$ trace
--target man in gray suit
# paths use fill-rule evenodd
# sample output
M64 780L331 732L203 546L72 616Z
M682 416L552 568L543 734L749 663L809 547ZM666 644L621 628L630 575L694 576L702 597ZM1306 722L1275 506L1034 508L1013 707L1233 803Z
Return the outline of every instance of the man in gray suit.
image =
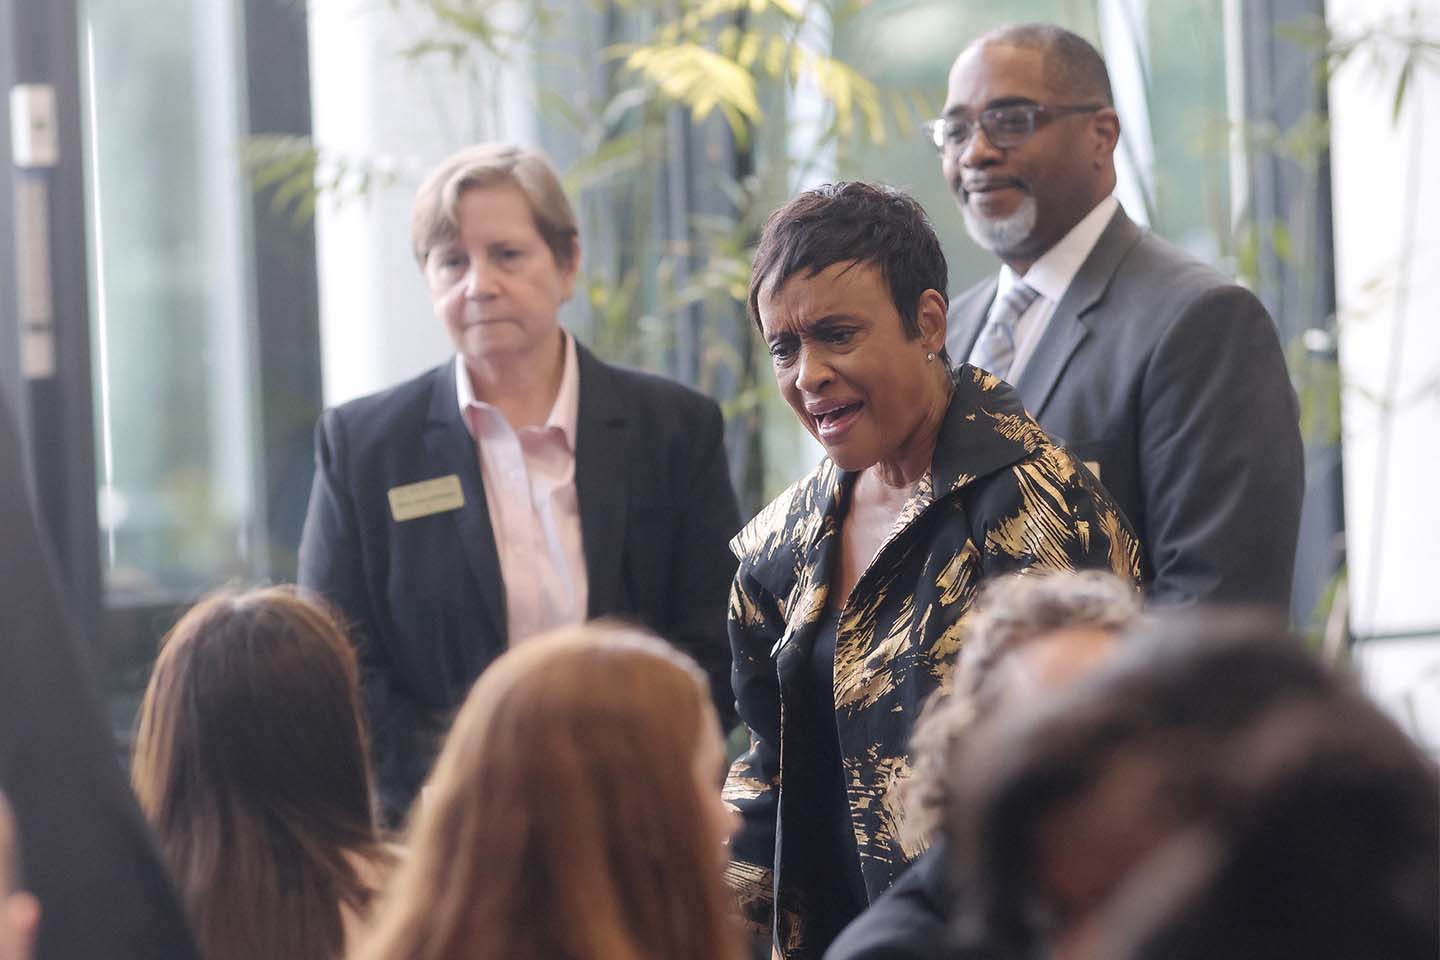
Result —
M1114 195L1116 176L1113 155L1121 131L1104 62L1089 42L1056 26L1031 24L1000 29L975 41L961 53L950 73L945 115L932 126L944 173L972 238L1003 261L1000 273L952 300L947 345L952 363L971 361L1014 384L1031 415L1086 462L1128 515L1143 544L1147 596L1156 603L1246 602L1288 607L1305 474L1297 405L1273 322L1253 294L1129 220Z

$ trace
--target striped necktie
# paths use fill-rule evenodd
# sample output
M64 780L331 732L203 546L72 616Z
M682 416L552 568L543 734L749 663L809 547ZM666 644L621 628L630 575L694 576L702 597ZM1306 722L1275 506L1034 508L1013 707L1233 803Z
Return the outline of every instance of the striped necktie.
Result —
M1018 279L999 301L981 332L971 353L970 362L1002 379L1007 377L1015 357L1015 326L1020 317L1028 310L1038 296L1038 292Z

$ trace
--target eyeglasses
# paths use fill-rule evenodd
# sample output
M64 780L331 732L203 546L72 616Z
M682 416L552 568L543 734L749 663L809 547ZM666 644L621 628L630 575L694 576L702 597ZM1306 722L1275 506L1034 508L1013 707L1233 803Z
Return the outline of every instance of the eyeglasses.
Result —
M1021 103L986 109L980 113L976 121L960 115L931 120L922 125L922 133L940 153L952 152L957 153L969 142L977 127L982 130L990 144L998 149L1008 149L1020 146L1031 138L1039 128L1056 117L1073 114L1092 113L1104 109L1103 105L1064 105L1046 106L1034 103Z

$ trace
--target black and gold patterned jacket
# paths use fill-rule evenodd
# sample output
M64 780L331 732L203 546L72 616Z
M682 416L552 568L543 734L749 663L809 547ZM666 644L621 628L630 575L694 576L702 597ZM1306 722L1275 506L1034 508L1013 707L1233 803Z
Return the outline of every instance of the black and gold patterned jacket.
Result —
M840 613L835 647L834 698L847 797L865 885L872 901L920 851L901 840L896 786L909 776L908 740L922 704L935 690L948 685L972 597L982 579L1030 567L1058 569L1105 568L1139 581L1139 545L1115 503L1071 453L1054 443L1025 412L1009 384L965 364L956 370L956 388L940 431L931 469L922 477L883 546L862 575ZM724 795L741 815L742 825L732 844L729 877L749 921L774 931L776 945L786 958L818 957L824 945L807 941L807 851L785 843L785 825L814 813L785 803L783 755L808 748L784 722L786 696L797 687L827 599L831 570L838 553L840 520L855 474L841 472L828 458L759 513L730 543L740 562L728 609L734 685L740 715L750 729L751 747L731 768Z

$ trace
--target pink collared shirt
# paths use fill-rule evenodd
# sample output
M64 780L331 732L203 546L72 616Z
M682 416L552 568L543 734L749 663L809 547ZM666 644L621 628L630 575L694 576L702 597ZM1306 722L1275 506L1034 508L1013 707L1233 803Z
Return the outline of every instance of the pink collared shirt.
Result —
M564 368L559 390L545 424L515 430L497 407L477 400L462 356L455 356L457 399L463 420L477 446L480 470L503 579L509 642L513 644L550 629L585 621L588 589L575 478L575 454L579 396L579 373L575 341L568 332L562 332L566 342Z

